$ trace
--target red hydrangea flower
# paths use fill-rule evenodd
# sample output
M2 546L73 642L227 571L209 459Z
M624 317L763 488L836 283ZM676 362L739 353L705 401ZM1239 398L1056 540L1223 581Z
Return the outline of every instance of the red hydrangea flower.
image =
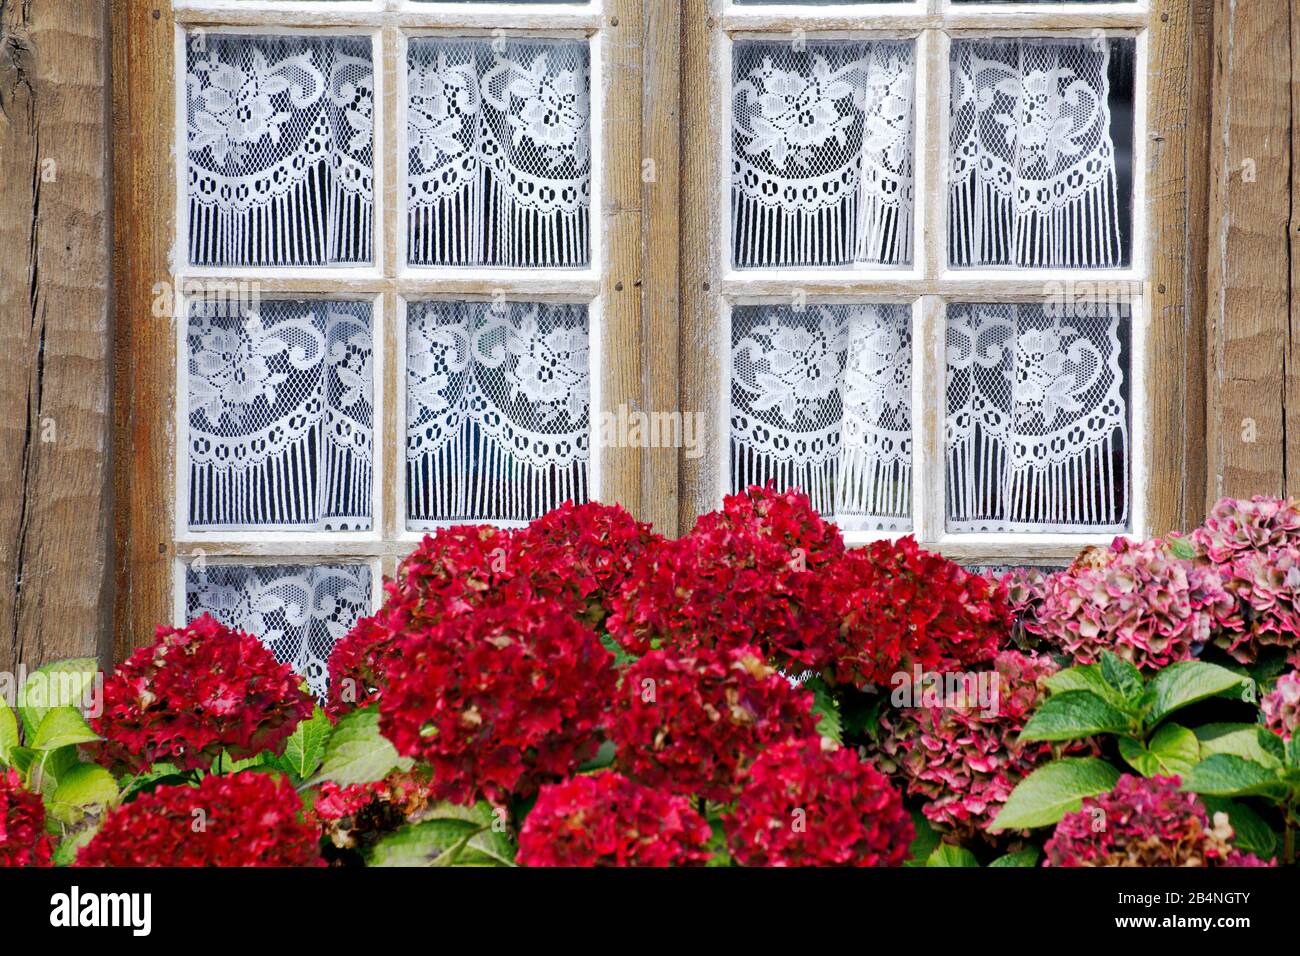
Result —
M1235 604L1232 614L1225 617L1214 641L1240 663L1252 664L1267 647L1278 646L1293 652L1293 661L1300 665L1300 507L1291 499L1257 496L1246 502L1224 497L1215 506L1203 526L1192 532L1191 538L1197 549L1199 562L1217 572Z
M1093 741L1080 741L1062 745L1043 742L1017 743L1017 736L1045 693L1042 682L1058 669L1050 657L1003 651L996 656L991 671L961 674L956 696L938 700L927 703L925 686L910 688L919 697L908 709L890 710L882 714L878 767L891 774L907 795L925 800L921 810L937 828L956 835L961 843L980 836L991 839L985 831L1018 783L1037 767L1060 753L1100 752ZM985 681L982 701L979 681Z
M715 648L695 645L654 650L625 670L611 716L610 735L617 745L619 767L643 784L729 803L739 790L739 775L766 749L793 736L806 737L815 733L811 695L768 666L759 651L753 647Z
M309 716L315 704L289 665L277 663L271 651L254 636L229 629L206 614L181 629L159 627L154 644L137 650L105 683L103 714L90 720L92 728L104 738L97 757L108 768L119 764L138 771L158 761L170 762L182 769L208 768L224 749L237 759L268 751L279 753L299 722Z
M77 857L78 866L323 866L319 851L319 830L304 819L301 799L287 779L266 773L243 772L232 775L208 775L197 786L162 786L108 812L102 826Z
M1152 867L1264 866L1271 865L1231 847L1233 831L1225 813L1216 813L1212 822L1197 795L1179 791L1179 777L1141 777L1125 773L1110 793L1083 799L1081 810L1064 815L1045 847L1045 866L1079 867L1096 866Z
M513 536L512 566L515 573L528 579L532 592L544 596L576 594L584 608L583 618L594 627L599 627L607 615L612 600L643 554L664 539L652 532L649 524L638 522L619 505L610 506L594 502L576 506L570 501L530 523L527 528Z
M613 658L594 634L563 609L540 599L522 598L504 606L484 608L402 642L402 659L389 670L389 684L380 700L381 729L400 752L430 764L438 797L468 804L481 795L500 803L507 794L527 795L548 780L567 775L595 754L615 678Z
M343 849L364 849L405 824L410 817L428 807L433 802L432 785L417 772L403 772L397 771L379 781L343 786L331 781L323 782L312 808L312 815L320 826L322 835L334 846Z
M709 825L691 808L688 800L635 782L615 772L607 771L543 786L520 832L518 862L526 866L630 866L653 867L699 865L711 856L705 848L712 834Z
M455 619L489 603L502 603L507 597L507 585L514 579L511 532L492 527L468 525L444 528L424 538L416 549L401 562L394 581L385 584L389 597L377 615L363 619L334 647L329 662L330 680L326 710L334 717L353 709L367 706L379 697L388 667L400 657L398 646L405 637L419 635L448 620Z
M745 866L892 866L902 864L916 832L900 796L885 777L847 748L824 750L818 737L786 742L768 750L753 765L734 811L723 819L732 856Z
M838 530L818 517L803 494L756 488L727 498L723 511L702 517L689 535L649 552L630 576L608 622L610 634L628 651L639 656L654 646L693 640L717 646L752 645L783 668L793 672L822 668L829 657L829 642L835 623L823 596L822 570L844 550Z
M833 679L853 686L889 685L897 672L910 673L916 665L927 671L950 667L959 669L990 660L1009 636L1013 617L1005 589L941 556L920 549L911 535L894 541L881 540L847 553L834 565L826 584L841 624L831 646Z
M1067 570L1051 575L1044 582L1044 600L1037 624L1044 639L1065 651L1080 665L1097 662L1103 650L1110 650L1145 671L1155 671L1173 662L1191 659L1211 635L1218 623L1231 612L1232 601L1214 572L1177 557L1169 543L1159 539L1137 543L1117 536L1109 549L1087 548Z
M1300 730L1300 671L1293 671L1282 675L1277 679L1274 689L1263 697L1261 703L1265 725L1271 730L1288 740Z
M0 867L51 867L52 849L50 840L45 831L45 810L40 796L23 788L21 777L15 769L0 770Z

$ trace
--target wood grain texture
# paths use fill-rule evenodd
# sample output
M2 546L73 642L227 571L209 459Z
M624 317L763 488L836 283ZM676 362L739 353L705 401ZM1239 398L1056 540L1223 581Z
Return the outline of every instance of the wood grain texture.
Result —
M62 3L55 0L0 1L0 489L0 671L72 656L107 656L110 639L109 512L111 501L109 311L110 276L108 224L107 9L101 2Z
M1292 149L1290 4L1216 0L1215 13L1208 247L1208 293L1207 440L1209 457L1206 505L1221 495L1277 494L1284 490L1287 474L1287 413L1285 398L1290 331L1291 279L1289 223L1292 207Z
M170 4L112 0L113 59L114 187L115 372L114 429L115 544L117 580L113 653L119 659L152 637L154 625L171 622L173 545L172 498L175 386L172 254L174 238L175 187L171 138L174 127L173 32ZM154 303L160 291L168 299Z

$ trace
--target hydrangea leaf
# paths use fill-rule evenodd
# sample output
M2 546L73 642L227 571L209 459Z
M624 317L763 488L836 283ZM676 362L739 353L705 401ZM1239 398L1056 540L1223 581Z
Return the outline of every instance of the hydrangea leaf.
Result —
M9 753L12 749L19 746L21 742L19 734L17 719L13 711L4 700L0 698L0 765L8 766L10 762Z
M1300 733L1294 733L1291 737L1287 744L1287 765L1293 769L1300 769Z
M50 663L29 674L19 692L17 701L27 739L32 740L49 711L55 707L74 707L83 701L86 689L92 684L98 672L98 662L93 658L79 658Z
M1123 708L1127 703L1119 692L1114 689L1105 679L1098 664L1076 666L1060 670L1047 678L1044 683L1053 696L1071 691L1082 691L1089 692L1118 708Z
M1196 556L1196 549L1192 541L1180 535L1169 535L1166 541L1172 554L1176 557L1183 560L1193 560Z
M1120 771L1104 759L1088 758L1062 758L1037 769L1017 785L990 827L992 831L1030 829L1055 824L1068 812L1078 811L1084 798L1111 791L1120 776Z
M482 826L464 819L438 818L404 826L375 844L368 857L368 865L375 867L438 867L454 865L458 857L473 838L484 830Z
M1153 726L1178 709L1241 687L1248 679L1220 666L1202 661L1182 661L1165 668L1152 677L1147 686L1147 697L1149 704L1147 715L1148 725Z
M511 867L515 866L516 846L505 832L489 827L471 838L453 865L460 867L476 866Z
M1218 723L1204 725L1194 730L1200 745L1201 758L1205 759L1216 754L1230 754L1266 766L1274 766L1276 759L1268 750L1261 746L1258 725L1239 723Z
M911 867L925 866L930 855L940 845L941 835L931 824L921 811L913 809L910 813L914 826L915 836L909 847L908 858L904 865Z
M973 853L965 848L946 843L942 843L932 851L926 861L926 867L949 867L978 868L979 864Z
M33 749L40 751L51 751L62 747L92 742L100 739L89 726L76 708L69 706L62 706L47 710L31 742Z
M1107 650L1103 654L1100 666L1102 675L1108 685L1114 689L1130 704L1137 704L1141 699L1145 684L1140 672L1136 666Z
M1036 867L1040 854L1038 848L1034 846L1030 846L1023 849L1003 855L990 862L987 866L1000 868L1013 867Z
M838 745L843 745L843 726L837 701L831 694L829 690L821 680L815 678L808 681L804 686L813 693L814 701L812 713L816 721L816 730L821 736L829 738Z
M1161 726L1146 744L1129 737L1119 739L1119 751L1124 760L1144 777L1159 776L1185 776L1200 760L1200 746L1195 734L1186 728L1172 723Z
M1039 707L1021 732L1020 739L1026 741L1064 741L1083 738L1100 733L1127 733L1132 729L1134 721L1129 715L1089 691L1074 690L1053 695Z
M119 793L116 782L110 773L98 765L81 763L71 768L60 777L48 804L48 809L55 818L65 823L73 823L82 818L86 808L102 807L113 803L118 799Z
M1220 812L1226 812L1234 831L1232 843L1235 848L1255 855L1266 861L1276 856L1279 839L1278 835L1266 821L1248 805L1234 800L1218 797L1200 796L1210 815Z
M1282 788L1275 769L1229 754L1215 754L1200 762L1183 780L1182 790L1215 796L1273 795Z
M284 753L272 761L272 765L283 770L299 781L309 778L320 766L324 758L333 727L324 710L317 704L311 717L301 722L286 742Z
M328 742L319 772L313 781L331 780L342 786L364 783L380 780L394 770L409 770L413 764L412 759L400 757L391 742L380 733L378 707L374 705L365 709L354 711L340 718Z

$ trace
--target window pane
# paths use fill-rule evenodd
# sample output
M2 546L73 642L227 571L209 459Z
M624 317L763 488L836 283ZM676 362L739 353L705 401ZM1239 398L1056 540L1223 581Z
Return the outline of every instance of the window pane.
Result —
M371 612L371 570L363 565L318 566L206 565L186 568L186 616L189 621L206 613L227 626L256 636L269 646L279 663L287 663L306 680L312 693L323 699L328 685L328 658L336 642L348 633L359 618Z
M188 240L190 261L197 265L246 266L318 265L371 262L373 182L373 90L370 40L361 37L236 35L200 32L187 37Z
M772 480L780 487L803 487L818 510L846 530L908 530L911 526L911 309L904 305L823 305L797 310L790 306L736 306L732 314L731 433L731 491Z
M408 54L408 261L418 265L487 265L529 267L585 267L589 261L590 148L589 53L586 42L561 40L455 40L427 37L411 39Z
M738 41L733 48L732 244L737 268L793 266L841 266L857 263L901 265L912 262L914 48L907 42L826 41L810 43Z
M1086 268L1119 267L1131 262L1131 219L1134 43L1127 38L1105 40L1029 38L955 41L952 46L949 235L951 264L960 267L996 266Z
M371 524L372 400L371 304L365 302L263 300L257 309L232 302L199 300L192 305L188 324L189 528L197 530L368 530Z
M1129 525L1129 357L1130 317L1128 307L1087 305L1066 308L1007 304L953 304L948 308L946 448L948 531L1033 531L1120 532Z
M408 527L421 530L447 523L481 521L506 524L525 523L571 499L580 504L588 499L590 361L588 343L588 316L586 306L538 303L430 302L409 304L407 324L407 478Z

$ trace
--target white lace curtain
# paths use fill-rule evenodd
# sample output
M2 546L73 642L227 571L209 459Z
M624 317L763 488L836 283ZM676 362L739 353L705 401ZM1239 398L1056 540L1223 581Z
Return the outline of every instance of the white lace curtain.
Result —
M732 233L736 267L837 266L858 263L897 265L912 262L914 63L911 42L824 41L799 45L787 41L737 41L733 48Z
M323 699L328 685L328 659L336 642L348 633L360 617L371 612L371 571L364 565L317 566L206 565L201 567L191 565L186 571L186 610L189 621L206 613L228 626L251 634L266 643L280 663L289 663L307 682L312 694Z
M222 266L275 266L370 262L372 253L373 157L373 84L370 40L362 37L237 35L202 32L187 37L188 241L191 264Z
M463 521L525 523L570 499L582 503L588 498L590 364L587 308L579 305L508 302L413 302L408 309L407 366L407 460L408 526L419 529Z
M519 267L583 267L589 263L590 148L589 53L586 42L569 40L412 38L408 48L408 260L415 265L489 265Z
M809 494L815 508L847 530L905 530L910 528L912 448L910 307L902 305L824 305L796 311L792 306L742 306L732 312L731 438L732 490L773 479L778 487L799 486Z
M256 309L226 301L195 300L188 323L189 527L204 530L368 530L371 523L371 476L373 435L371 305L365 302L262 300Z
M950 257L955 266L992 266L1100 268L1121 265L1123 257L1109 99L1109 44L1082 39L955 40L951 60L951 147L949 217Z
M1130 321L1126 310L1097 304L1054 311L1041 305L965 304L949 306L947 340L947 418L946 422L948 529L954 531L1124 531L1128 527L1129 391L1125 378Z

